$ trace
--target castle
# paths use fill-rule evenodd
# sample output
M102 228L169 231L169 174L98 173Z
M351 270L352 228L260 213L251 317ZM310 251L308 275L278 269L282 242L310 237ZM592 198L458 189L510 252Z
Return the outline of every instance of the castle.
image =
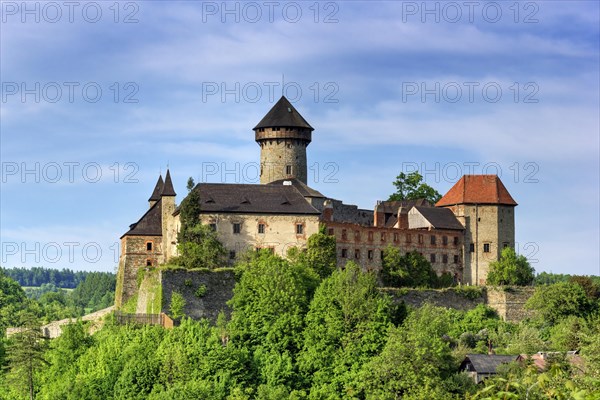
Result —
M379 201L372 210L360 209L324 195L307 185L307 163L306 148L311 142L313 129L288 100L283 96L253 129L260 148L260 184L233 184L199 183L192 189L200 194L200 223L210 225L228 251L228 258L232 264L247 248L267 248L284 257L290 247L305 247L309 236L317 232L323 224L328 234L336 237L338 267L343 267L348 260L356 261L366 271L381 269L384 249L391 245L405 252L417 251L429 260L437 273L449 272L457 282L475 285L485 284L490 262L497 260L503 248L515 246L514 209L517 204L497 175L464 175L434 206L423 200L397 201ZM138 269L165 263L177 253L177 234L179 230L179 212L175 200L176 196L169 169L164 180L160 176L149 201L149 209L121 238L121 244L116 301L117 308L135 294Z

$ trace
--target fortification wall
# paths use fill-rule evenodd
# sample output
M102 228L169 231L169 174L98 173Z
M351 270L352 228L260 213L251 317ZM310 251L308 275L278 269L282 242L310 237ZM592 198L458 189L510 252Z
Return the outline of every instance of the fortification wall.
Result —
M499 287L486 287L486 304L491 307L494 308L503 319L509 322L517 322L533 316L532 311L524 308L526 301L533 295L534 289L533 287L509 287L505 288Z
M222 269L213 271L205 270L192 271L182 270L165 270L161 271L162 296L162 312L169 315L171 314L170 309L171 299L174 291L181 294L185 300L184 314L194 319L206 318L215 323L219 313L223 309L229 316L230 310L226 303L232 298L235 279L233 270L229 269ZM206 288L206 293L201 297L196 296L196 292L203 284Z

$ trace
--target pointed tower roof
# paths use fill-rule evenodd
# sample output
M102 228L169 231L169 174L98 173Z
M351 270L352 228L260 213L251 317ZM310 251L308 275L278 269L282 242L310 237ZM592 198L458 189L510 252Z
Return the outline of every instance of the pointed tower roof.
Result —
M176 196L176 194L174 190L169 170L167 169L166 175L163 187L161 194L161 196Z
M252 130L256 130L260 128L281 127L290 127L303 128L311 130L315 130L310 125L293 106L285 96L282 96L279 100L270 110L265 116Z
M436 206L449 206L459 204L491 204L515 206L518 204L512 197L497 175L464 175L436 204Z
M152 194L148 201L156 201L160 200L160 196L163 189L164 184L163 179L161 174L152 193Z

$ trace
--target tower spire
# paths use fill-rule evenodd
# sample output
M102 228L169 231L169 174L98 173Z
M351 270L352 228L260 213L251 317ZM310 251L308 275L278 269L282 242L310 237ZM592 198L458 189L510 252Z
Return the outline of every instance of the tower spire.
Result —
M169 169L167 169L166 175L163 187L161 194L161 198L163 196L176 196L176 194L174 190L171 178Z

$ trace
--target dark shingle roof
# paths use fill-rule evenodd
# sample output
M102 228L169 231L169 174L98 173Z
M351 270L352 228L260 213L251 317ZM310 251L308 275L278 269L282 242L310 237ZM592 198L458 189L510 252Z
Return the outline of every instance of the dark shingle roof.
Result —
M141 217L139 221L131 225L129 231L125 233L122 237L127 236L162 236L162 201L159 200Z
M160 196L163 189L164 184L163 180L162 175L160 175L152 194L150 198L149 197L149 201L156 201L160 200Z
M265 116L253 129L275 127L291 127L304 128L314 130L288 100L284 95L279 100L270 110Z
M461 369L463 369L467 362L470 362L473 366L476 372L479 373L495 374L498 366L502 364L509 363L513 361L516 361L518 356L512 355L500 355L474 354L467 354L461 365Z
M516 206L517 204L501 181L497 175L464 175L436 204L436 206L447 206L459 204L498 204Z
M192 190L199 191L201 213L249 213L272 214L310 214L319 215L319 211L309 204L299 191L292 185L261 185L237 184L200 183ZM175 213L179 212L178 208Z
M464 230L463 226L457 219L453 212L449 209L445 208L429 207L416 206L414 207L434 228L439 229Z
M176 194L174 190L169 170L167 169L165 180L162 192L161 191L161 196L176 196Z
M311 188L307 185L296 178L291 178L289 179L282 179L278 180L268 183L270 185L283 185L285 181L291 182L291 185L295 187L299 191L302 196L306 197L325 198L325 196L316 190Z

